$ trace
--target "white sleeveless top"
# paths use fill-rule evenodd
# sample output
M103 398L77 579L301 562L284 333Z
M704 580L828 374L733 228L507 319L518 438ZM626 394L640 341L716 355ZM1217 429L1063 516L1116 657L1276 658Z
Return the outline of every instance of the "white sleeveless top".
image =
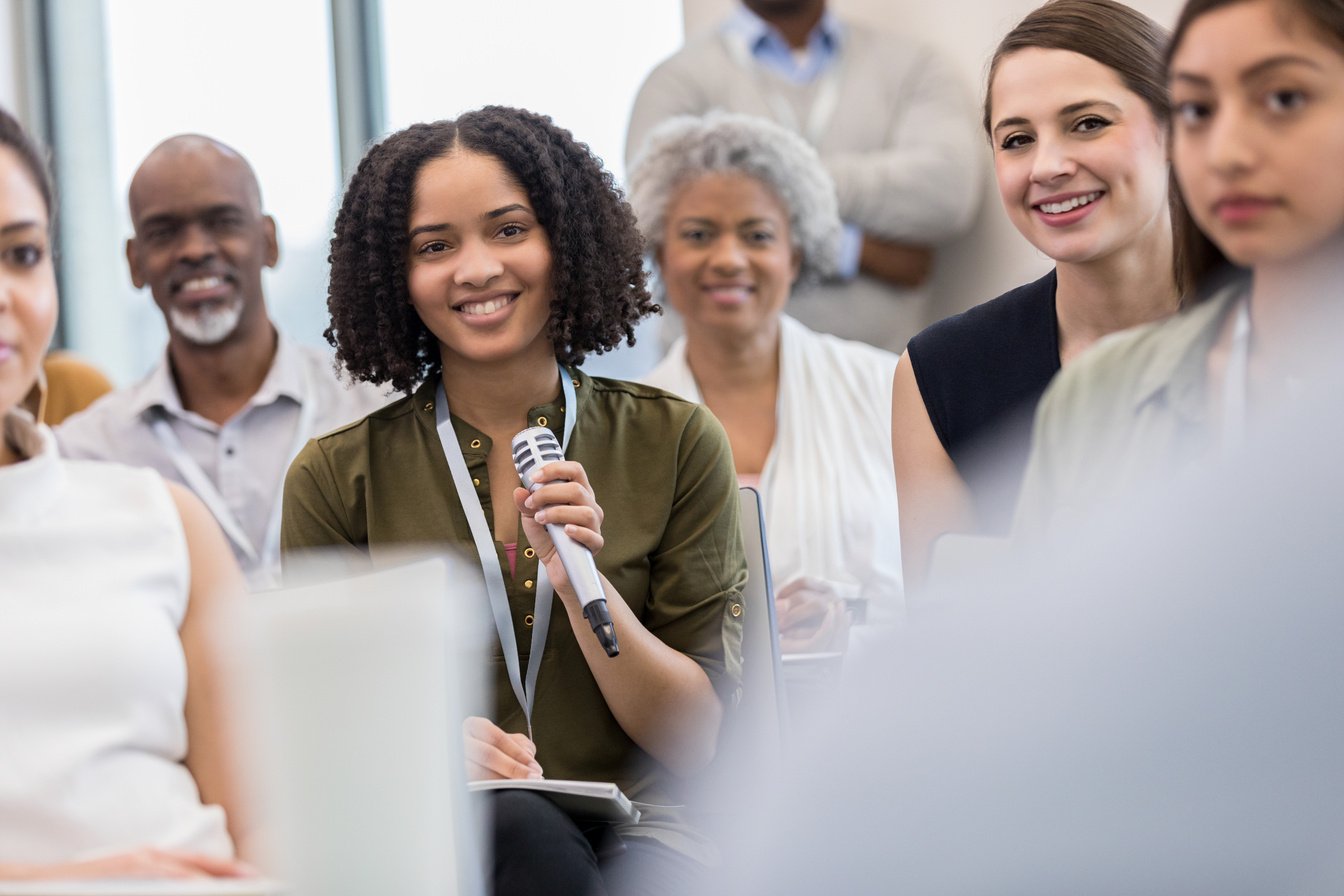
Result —
M0 467L0 862L42 863L72 861L143 846L193 850L224 858L234 854L221 807L202 805L193 778L182 762L188 747L185 721L186 665L179 633L189 594L189 560L180 518L165 484L156 473L115 464L60 460L50 430L16 411L4 417L1 433L27 460Z

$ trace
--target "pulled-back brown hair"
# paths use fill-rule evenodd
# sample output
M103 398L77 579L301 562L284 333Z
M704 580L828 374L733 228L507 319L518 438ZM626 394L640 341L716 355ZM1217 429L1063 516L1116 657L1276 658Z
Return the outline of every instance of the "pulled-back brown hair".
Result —
M1149 17L1115 0L1051 0L1028 14L1001 40L989 62L981 122L988 136L991 132L991 99L993 82L1002 59L1024 49L1064 50L1085 56L1115 71L1127 89L1142 99L1164 131L1170 126L1170 105L1165 66L1169 37L1167 31ZM1173 279L1181 295L1193 284L1187 277L1187 253L1203 239L1184 204L1172 173L1168 176L1168 198L1173 234Z
M0 106L0 145L11 149L28 171L44 202L49 222L54 218L55 208L55 198L53 182L44 152L13 115Z

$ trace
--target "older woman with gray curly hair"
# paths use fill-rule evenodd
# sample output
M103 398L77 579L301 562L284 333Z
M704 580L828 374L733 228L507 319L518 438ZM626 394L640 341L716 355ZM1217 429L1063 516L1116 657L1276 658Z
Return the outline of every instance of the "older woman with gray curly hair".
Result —
M740 481L762 492L782 642L786 652L838 649L845 643L850 606L896 608L902 593L894 475L889 451L891 384L897 356L872 347L813 332L783 313L793 287L827 274L841 229L833 186L814 150L800 137L768 121L743 115L712 113L708 116L672 118L651 134L631 173L630 199L659 275L659 291L684 321L684 334L644 381L708 406L726 428Z

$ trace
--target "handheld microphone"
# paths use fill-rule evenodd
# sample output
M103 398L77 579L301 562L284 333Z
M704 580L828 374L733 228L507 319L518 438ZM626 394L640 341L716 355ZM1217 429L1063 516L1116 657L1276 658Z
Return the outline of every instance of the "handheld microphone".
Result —
M547 522L546 527L576 594L580 601L583 613L608 656L615 657L619 652L614 626L609 613L604 590L591 551L565 533L563 525ZM563 459L561 448L553 433L548 428L536 426L525 429L514 436L511 444L514 463L523 486L534 493L541 485L532 481L530 473L541 465Z

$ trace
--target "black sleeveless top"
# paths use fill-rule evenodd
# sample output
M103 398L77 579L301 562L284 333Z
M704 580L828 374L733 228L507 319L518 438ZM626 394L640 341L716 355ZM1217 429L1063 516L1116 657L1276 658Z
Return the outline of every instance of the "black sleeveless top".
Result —
M1035 408L1050 381L1060 369L1057 317L1055 311L1056 275L1053 270L1044 277L928 327L908 343L909 360L935 433L969 487L981 529L986 534L1007 534L1027 461Z

